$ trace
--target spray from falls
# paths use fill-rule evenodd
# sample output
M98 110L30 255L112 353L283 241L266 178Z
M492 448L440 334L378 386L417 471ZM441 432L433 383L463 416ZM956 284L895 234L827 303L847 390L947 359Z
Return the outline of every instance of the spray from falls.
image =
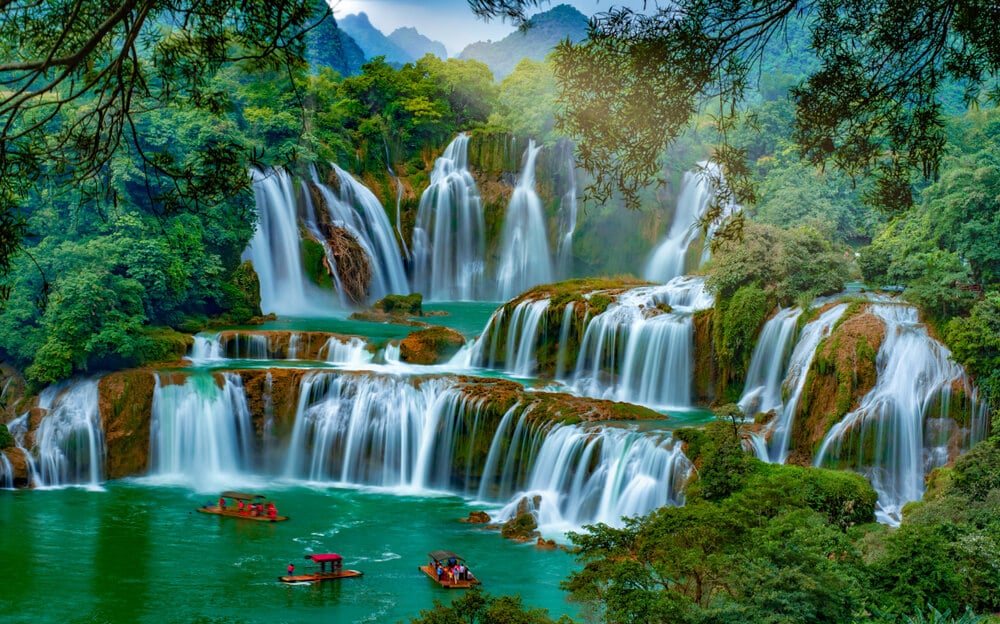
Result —
M535 163L541 147L530 141L525 156L523 169L511 197L504 223L500 248L500 259L497 275L497 299L508 300L535 285L551 282L553 274L542 203L535 191Z
M502 307L492 315L483 333L473 346L470 361L471 365L492 368L503 367L510 374L522 377L530 377L536 372L537 364L536 349L541 335L545 333L544 315L550 303L547 299L532 301L523 301L518 303L511 312L508 320L505 313L506 307ZM500 335L507 336L503 345L499 344Z
M573 261L572 240L576 229L578 216L576 174L576 166L573 149L569 147L564 164L565 174L568 181L568 188L561 198L557 217L559 226L556 259L556 269L559 279L569 279L573 273Z
M304 378L285 471L287 477L315 481L451 492L514 509L520 498L541 496L540 520L556 528L600 521L618 523L621 516L646 513L658 506L682 502L681 486L691 465L668 436L639 433L611 427L555 424L533 414L533 406L516 404L500 417L488 410L483 400L464 395L460 384L451 378L431 378L416 385L405 379L385 376L347 375L317 371Z
M335 301L308 280L304 272L300 247L299 223L292 178L286 171L278 169L264 171L256 170L251 171L258 216L257 228L247 253L259 277L262 313L273 313L284 316L302 316L323 315Z
M876 357L877 381L871 391L863 397L857 409L849 413L828 432L815 459L816 466L847 467L867 475L879 497L877 515L882 522L898 525L903 504L921 499L924 489L924 475L934 468L943 465L950 455L949 446L967 449L983 435L986 407L975 402L975 394L961 367L950 360L950 352L942 345L929 337L924 326L918 322L917 309L910 306L887 304L874 304L871 311L886 324L886 336ZM964 427L952 418L951 396L954 388L962 388L971 404L955 411L963 413Z
M372 279L368 295L372 301L390 294L408 294L410 291L396 237L383 207L375 195L351 175L335 164L331 165L339 181L339 194L324 184L317 183L317 187L324 198L333 224L345 229L353 235L368 257L370 264Z
M485 260L485 227L479 192L468 166L468 136L463 133L456 137L436 161L431 175L430 184L421 197L412 237L413 259L413 289L433 301L476 299L482 295Z

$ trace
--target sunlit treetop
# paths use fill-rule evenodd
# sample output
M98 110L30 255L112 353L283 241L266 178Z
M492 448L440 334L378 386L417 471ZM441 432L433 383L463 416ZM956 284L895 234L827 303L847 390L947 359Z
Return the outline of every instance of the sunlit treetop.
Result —
M790 90L796 113L793 134L804 160L821 167L829 164L853 175L874 179L867 201L882 210L897 211L911 207L914 180L936 177L945 142L941 93L958 85L969 105L995 105L1000 98L1000 4L988 0L676 0L668 10L648 4L644 12L614 7L613 1L591 19L589 38L575 45L564 41L553 55L563 109L559 119L562 129L579 141L580 162L595 178L589 192L599 199L619 191L635 206L639 190L656 176L664 148L683 131L695 111L713 115L722 137L714 158L722 164L737 201L753 201L753 187L745 183L746 167L743 151L728 141L728 131L747 116L742 107L747 90L755 86L765 46L782 41L790 24L797 20L809 30L808 49L789 52L815 55L819 67ZM483 18L506 18L523 25L526 8L546 4L549 0L469 0L470 7Z

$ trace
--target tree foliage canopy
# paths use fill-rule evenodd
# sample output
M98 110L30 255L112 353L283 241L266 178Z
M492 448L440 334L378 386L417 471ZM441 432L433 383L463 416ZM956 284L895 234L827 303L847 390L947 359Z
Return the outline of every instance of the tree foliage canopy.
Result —
M245 147L216 136L199 146L192 159L173 153L146 135L142 119L154 110L181 105L219 115L231 107L229 93L212 81L217 71L235 64L270 71L302 67L306 32L330 14L323 0L211 0L123 0L117 1L51 0L44 2L18 0L0 3L0 199L0 273L6 273L28 227L21 211L41 179L86 191L82 199L111 196L107 180L112 158L126 152L151 182L146 203L166 213L197 207L249 187L246 166L252 155Z
M729 140L736 123L745 119L743 103L749 89L755 86L764 49L787 36L790 26L802 24L808 29L808 52L817 58L817 68L790 90L795 106L794 136L803 159L818 166L830 164L854 176L872 176L876 181L866 198L874 205L893 211L911 207L914 176L935 177L943 154L945 131L942 92L957 85L967 103L1000 100L1000 6L989 0L890 0L874 3L856 0L681 0L641 12L616 7L592 17L589 38L578 44L562 43L553 57L564 110L559 119L564 129L580 141L580 162L596 178L590 190L600 198L620 189L634 204L638 189L658 173L658 158L699 108L714 114L721 138L715 158L724 165L732 190L743 203L753 199L753 187L745 182L744 149ZM484 18L499 17L524 24L526 9L549 0L468 0L473 10Z

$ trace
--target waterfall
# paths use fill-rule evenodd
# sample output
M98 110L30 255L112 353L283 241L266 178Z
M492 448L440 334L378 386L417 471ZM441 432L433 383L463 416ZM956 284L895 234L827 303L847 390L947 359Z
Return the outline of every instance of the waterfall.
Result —
M564 380L567 368L569 335L572 327L573 313L575 306L574 302L570 302L565 305L562 321L560 325L559 344L556 360L555 379L560 381Z
M430 185L421 196L412 238L413 258L413 289L431 301L454 300L473 300L482 295L484 273L485 237L485 226L478 189L468 167L468 136L462 132L449 144L442 156L437 159L431 174Z
M272 313L284 316L300 316L323 315L334 302L331 297L309 282L304 272L300 248L299 226L292 177L281 168L266 171L253 170L252 174L258 217L258 224L249 248L248 253L260 280L261 309L265 314Z
M344 375L316 370L304 378L285 471L287 477L313 481L452 492L514 509L523 496L542 496L538 513L543 525L562 529L599 521L618 525L622 516L644 514L662 505L683 502L681 490L691 465L669 435L632 432L621 428L592 425L557 425L532 415L531 406L514 405L496 424L484 414L480 401L464 396L455 380L443 377L425 380L416 385L404 378L369 375Z
M540 335L545 331L542 321L550 303L548 299L533 301L520 301L511 312L509 321L504 325L505 316L503 307L492 315L483 333L474 345L470 361L473 366L496 368L502 363L506 371L516 376L529 377L533 375L537 366L537 358L536 349ZM507 337L501 353L499 338L504 332Z
M320 350L319 355L320 359L329 363L358 365L371 362L374 356L367 348L367 343L359 337L351 337L345 340L331 336Z
M541 147L536 147L532 139L525 153L524 167L511 197L504 223L500 248L500 260L497 275L497 299L508 300L531 287L552 281L552 269L542 203L535 191L535 162Z
M882 522L898 525L903 504L921 499L924 488L924 474L948 461L948 444L969 448L983 427L976 422L985 420L984 410L974 401L967 414L970 425L963 432L949 416L952 387L962 387L973 400L975 395L961 367L952 361L948 349L929 337L924 326L918 322L917 309L906 305L874 304L871 311L886 323L886 336L876 357L877 381L871 391L862 398L857 409L849 413L827 433L815 458L815 465L848 466L866 475L879 495L877 515Z
M103 471L105 447L98 406L98 385L96 380L83 380L72 383L68 386L49 386L39 396L39 407L46 412L35 433L36 485L40 487L59 486L78 484L99 487L104 475Z
M39 472L36 461L26 446L28 435L30 412L26 412L20 416L7 423L8 430L13 438L15 443L16 448L20 449L27 465L27 479L29 483L40 485Z
M183 481L201 491L214 489L244 471L250 466L253 431L241 378L236 373L223 373L221 388L213 375L197 374L186 377L183 385L164 384L158 374L153 396L150 447L150 472L155 475Z
M13 466L10 461L4 453L0 451L0 489L13 489L14 485L14 473Z
M557 214L558 224L557 262L556 267L559 279L569 279L573 273L572 239L577 225L577 203L576 166L573 149L566 149L567 155L565 162L566 174L569 183L567 191L561 196L559 209Z
M701 236L700 222L715 199L717 186L723 183L721 172L717 164L705 161L698 163L698 170L685 172L670 229L665 239L660 243L651 256L644 272L644 277L650 281L664 283L675 277L685 274L686 270L697 269L707 258L707 244L696 250L691 247ZM726 206L725 211L732 211L734 206ZM697 256L690 256L697 251Z
M693 379L693 312L711 307L714 299L704 290L701 278L680 277L662 286L636 288L621 294L605 311L589 320L581 345L571 385L574 391L584 395L657 407L690 408Z
M314 372L303 379L285 472L291 478L393 487L452 489L446 473L450 470L455 417L461 410L460 395L453 389L451 380L437 379L428 380L416 388L405 380L379 376L345 376L324 372Z
M784 463L787 457L790 437L795 415L807 377L809 369L820 341L829 334L833 326L848 308L847 304L840 303L821 314L819 318L805 325L789 359L788 370L782 385L787 398L782 404L777 418L770 422L768 429L770 436L769 452L767 460L773 463Z
M547 532L560 531L598 522L620 527L622 517L641 515L665 505L683 504L683 486L692 466L670 435L658 436L611 427L567 425L552 425L547 431L529 423L530 411L515 419L511 411L498 430L495 442L510 428L510 443L506 450L496 443L491 446L482 483L500 483L496 497L510 500L495 519L503 522L515 516L521 500L527 498L541 528ZM487 498L482 490L479 498Z
M368 298L375 300L390 294L406 294L410 292L400 252L392 227L381 203L370 190L359 182L350 174L331 162L339 181L339 194L327 186L316 181L316 185L325 200L332 224L345 229L353 235L368 257L372 276Z
M745 416L752 419L757 413L767 413L781 408L781 396L782 380L786 364L792 348L798 319L803 310L797 308L781 309L764 325L753 352L747 374L743 393L738 403Z

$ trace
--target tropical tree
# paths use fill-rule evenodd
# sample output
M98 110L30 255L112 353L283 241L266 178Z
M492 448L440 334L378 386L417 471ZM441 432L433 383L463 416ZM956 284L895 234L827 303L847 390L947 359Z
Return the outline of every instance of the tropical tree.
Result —
M229 65L285 71L302 68L306 32L331 13L323 0L219 0L214 2L149 0L96 1L74 0L15 0L0 4L0 222L0 275L6 274L28 228L22 210L44 178L85 191L82 200L109 195L107 170L116 154L126 153L146 175L178 182L167 195L155 182L147 200L169 212L203 206L206 191L212 197L248 189L246 166L253 154L244 146L226 140L209 142L198 150L206 165L200 169L214 175L200 178L173 152L154 149L143 134L142 117L162 107L182 105L214 115L223 114L230 106L230 95L211 80L218 70Z

